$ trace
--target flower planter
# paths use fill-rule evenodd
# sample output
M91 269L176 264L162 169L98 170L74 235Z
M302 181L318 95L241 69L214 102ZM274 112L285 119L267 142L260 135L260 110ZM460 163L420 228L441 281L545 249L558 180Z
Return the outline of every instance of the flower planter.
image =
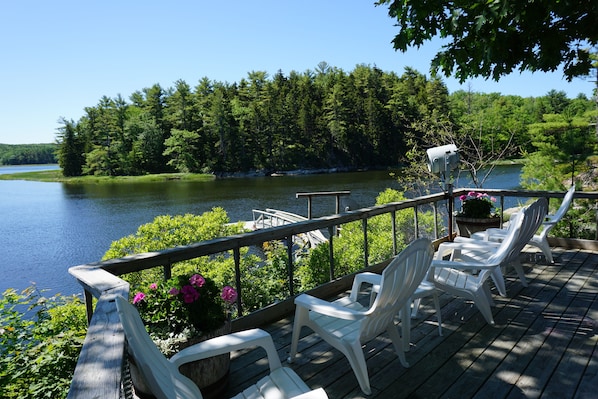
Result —
M457 225L459 235L465 237L469 237L476 232L483 231L489 228L497 228L501 227L501 222L499 216L487 218L469 218L460 216L456 216L455 218Z
M222 395L226 389L229 375L230 359L230 353L225 354L189 363L182 365L179 369L182 374L194 381L201 391L204 398L206 399L223 397ZM231 325L230 321L226 321L222 327L212 332L190 340L178 349L181 349L206 340L212 338L231 333Z

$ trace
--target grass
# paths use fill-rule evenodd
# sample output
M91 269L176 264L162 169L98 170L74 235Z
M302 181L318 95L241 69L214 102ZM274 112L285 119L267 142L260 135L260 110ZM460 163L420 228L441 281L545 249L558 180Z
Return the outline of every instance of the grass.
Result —
M208 174L178 173L169 173L155 174L136 176L89 176L67 177L63 176L61 170L50 170L46 171L37 171L8 174L0 174L0 180L23 180L49 182L59 182L71 184L93 184L116 183L142 183L153 182L176 181L205 181L214 180L215 176Z

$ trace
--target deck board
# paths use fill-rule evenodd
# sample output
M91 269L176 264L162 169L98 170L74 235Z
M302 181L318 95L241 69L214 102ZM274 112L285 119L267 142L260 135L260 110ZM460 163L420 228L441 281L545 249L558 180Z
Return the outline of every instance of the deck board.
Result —
M598 253L589 250L555 249L555 264L548 265L534 252L523 253L521 258L530 285L523 287L513 270L506 274L507 298L500 297L493 289L496 305L493 309L496 326L488 325L472 302L444 294L440 296L443 321L443 336L439 336L432 301L423 300L420 316L412 322L412 346L406 357L411 367L405 368L400 364L389 338L384 334L364 346L373 394L368 396L362 393L346 358L307 328L303 328L296 361L289 365L287 361L292 330L293 315L263 328L271 333L283 364L292 368L313 388L324 387L330 398L522 398L594 398L598 387L597 321L598 317ZM232 360L229 393L237 393L267 371L267 365L259 351L247 351L234 355Z

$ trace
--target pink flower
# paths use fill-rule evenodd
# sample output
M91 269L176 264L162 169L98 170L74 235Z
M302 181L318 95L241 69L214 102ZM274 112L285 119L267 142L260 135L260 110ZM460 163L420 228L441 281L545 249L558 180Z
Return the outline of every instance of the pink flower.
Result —
M461 201L465 201L467 199L467 195L464 194L459 197L459 198Z
M195 274L190 277L190 284L194 286L201 287L204 285L205 281L205 280L202 276L198 274Z
M157 285L156 283L152 283L150 286L150 289L155 290L157 289Z
M232 304L236 301L238 295L235 289L230 286L225 286L224 288L223 286L221 297L224 301L229 303Z
M188 304L192 303L198 299L199 298L199 294L192 285L186 285L181 288L181 292L183 295L183 301Z
M144 299L146 295L142 292L137 292L134 297L133 302L133 304L136 304L140 302Z
M180 292L180 290L178 288L174 287L169 290L169 294L173 296L177 296Z

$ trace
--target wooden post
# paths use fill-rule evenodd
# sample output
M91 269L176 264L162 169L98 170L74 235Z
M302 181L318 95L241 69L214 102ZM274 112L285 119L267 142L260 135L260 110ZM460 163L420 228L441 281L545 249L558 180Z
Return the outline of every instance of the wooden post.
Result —
M239 317L243 316L242 302L241 298L242 298L241 278L240 265L240 250L238 247L233 249L233 254L235 266L235 282L237 294L237 309Z
M292 236L288 236L287 238L286 236L286 241L288 261L288 265L287 269L289 285L289 294L291 297L294 296L293 277L293 241Z
M364 239L364 268L368 268L368 260L369 254L368 245L367 224L367 219L362 219L362 224Z
M334 230L334 226L330 226L328 227L329 235L329 272L330 280L331 282L334 278L335 274L334 265L334 259L333 244Z

